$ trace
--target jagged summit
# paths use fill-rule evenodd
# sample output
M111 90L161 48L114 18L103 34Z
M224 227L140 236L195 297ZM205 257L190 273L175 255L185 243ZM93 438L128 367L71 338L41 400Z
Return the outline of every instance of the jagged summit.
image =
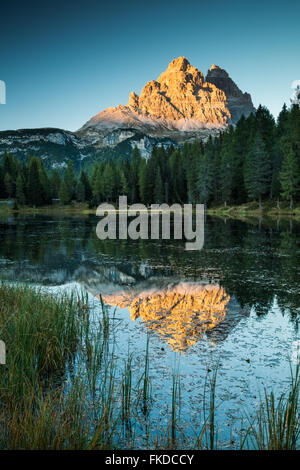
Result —
M242 114L249 115L254 109L250 95L242 92L232 80L224 69L214 64L208 72L206 78L200 70L190 64L186 57L178 57L170 62L166 70L155 80L148 81L139 95L133 91L129 94L129 100L126 106L109 107L92 118L78 132L95 139L98 133L100 139L108 130L125 129L134 129L149 135L164 135L170 137L172 131L176 140L176 132L180 132L181 139L185 138L182 133L186 134L222 128L231 123L235 123Z
M188 67L191 67L190 63L186 57L182 56L172 60L168 66L167 71L173 70L182 71L186 71Z
M222 69L222 68L215 64L213 64L209 70L207 76L213 77L212 76L228 78L229 76L229 74L225 71L227 70Z
M239 120L242 115L248 116L252 112L256 112L252 102L251 95L247 93L243 93L229 76L229 74L223 69L217 65L213 64L206 76L206 82L213 84L225 93L227 100L227 105L231 115L231 122L235 123Z

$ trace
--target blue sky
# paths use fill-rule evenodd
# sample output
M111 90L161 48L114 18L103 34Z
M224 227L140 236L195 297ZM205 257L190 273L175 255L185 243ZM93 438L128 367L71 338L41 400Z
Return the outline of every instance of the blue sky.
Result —
M205 74L213 63L225 68L241 89L250 92L255 106L262 102L276 117L284 102L290 102L292 80L300 80L300 1L288 0L279 2L267 0L253 1L168 0L134 1L66 0L46 2L28 0L22 3L8 2L1 5L0 52L0 80L6 81L7 93L7 103L0 106L0 130L39 127L58 127L75 131L95 114L109 106L127 103L129 92L133 90L139 93L146 82L159 76L173 58L184 55Z

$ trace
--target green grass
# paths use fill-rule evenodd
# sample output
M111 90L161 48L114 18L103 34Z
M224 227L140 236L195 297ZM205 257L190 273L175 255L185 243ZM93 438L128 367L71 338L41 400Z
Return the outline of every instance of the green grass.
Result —
M211 207L208 208L208 214L213 215L226 216L234 218L237 217L247 217L245 216L258 217L266 216L273 217L287 217L300 218L300 205L298 204L291 210L288 203L284 201L280 202L279 208L278 209L276 201L271 201L270 200L262 202L262 209L259 208L258 202L254 201L246 203L239 205L227 205L226 207L223 205Z
M115 352L114 323L103 302L101 312L94 311L83 293L48 293L44 290L22 285L12 285L2 282L0 286L0 339L5 342L7 349L7 365L0 365L0 449L82 449L139 448L142 437L143 447L154 449L180 448L199 449L214 449L219 447L216 428L217 367L203 386L205 391L203 403L199 402L199 426L194 439L190 433L185 434L182 418L179 368L175 366L170 392L166 400L170 400L170 416L164 428L157 429L152 417L155 404L152 394L150 367L150 344L148 335L145 350L144 369L142 375L134 371L132 354L128 351L127 360L119 365ZM290 391L276 399L272 392L265 391L265 396L255 416L241 433L240 448L269 449L299 449L299 367L291 378Z
M264 394L264 398L261 402L254 419L251 421L244 438L244 443L247 439L249 444L256 449L263 450L295 450L299 448L300 426L299 403L299 396L300 380L299 382L300 367L298 366L294 374L291 369L291 380L289 393L287 395L281 394L277 399L272 391L270 393L265 389Z
M81 203L73 202L69 204L65 205L60 203L56 203L39 207L23 206L17 204L17 209L13 204L9 206L2 201L0 201L0 215L21 214L25 215L38 214L66 214L70 215L75 214L81 214L85 215L91 214L95 214L97 208L90 208L88 203Z

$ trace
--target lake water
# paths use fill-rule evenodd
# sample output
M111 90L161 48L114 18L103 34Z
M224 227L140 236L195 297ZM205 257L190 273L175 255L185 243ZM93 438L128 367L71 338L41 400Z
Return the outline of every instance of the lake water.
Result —
M300 226L294 221L241 221L208 217L205 224L205 244L201 252L185 251L183 241L123 241L99 241L95 232L98 220L95 216L78 217L42 216L28 217L19 216L0 219L0 276L11 281L22 281L47 286L51 289L80 287L88 291L90 299L97 307L100 294L119 323L116 333L116 354L121 360L126 358L129 350L133 355L133 371L139 372L143 368L146 344L149 334L150 376L155 407L154 415L158 427L168 422L170 414L173 370L179 367L181 390L181 424L192 434L199 422L205 381L217 363L216 413L220 437L228 437L229 429L233 440L237 440L241 416L251 415L257 407L264 388L280 393L285 390L290 376L290 363L295 365L297 361L297 348L300 344L298 325L300 306L299 288L300 278Z

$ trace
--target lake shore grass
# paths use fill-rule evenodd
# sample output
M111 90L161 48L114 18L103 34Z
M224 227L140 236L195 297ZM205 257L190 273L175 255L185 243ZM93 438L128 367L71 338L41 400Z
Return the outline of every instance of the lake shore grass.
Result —
M209 215L215 215L223 217L237 218L244 217L260 218L264 217L277 218L287 218L300 219L300 205L294 205L296 206L291 210L288 203L281 202L279 208L274 201L267 201L262 204L262 208L260 210L258 202L251 202L239 205L233 206L228 205L226 206L223 205L214 207L209 207L207 211Z
M294 208L290 209L288 202L281 202L279 208L275 201L264 201L260 210L258 202L253 201L239 205L229 205L209 206L207 210L208 214L220 217L241 218L249 217L259 219L264 217L275 218L285 218L300 219L300 205L296 204ZM92 207L87 203L79 203L75 202L66 205L58 203L37 207L8 205L0 201L0 216L23 215L47 215L74 216L78 215L83 216L96 214L96 207ZM118 205L115 203L116 211L118 211Z
M134 374L132 366L132 356L128 354L128 360L119 367L115 356L113 322L101 299L101 312L94 322L92 308L86 296L80 292L66 294L62 292L53 293L26 285L14 285L0 282L0 339L5 342L7 351L6 365L0 365L0 449L87 449L135 449L139 448L160 449L220 449L216 434L215 399L218 389L217 368L204 384L206 398L200 406L204 411L204 419L199 415L199 428L195 438L184 436L181 431L180 420L180 387L179 370L173 371L173 386L171 392L171 411L168 425L158 432L151 420L151 411L155 405L151 390L151 378L149 372L149 339L148 335L143 368ZM277 398L267 389L256 414L246 426L241 427L240 442L235 448L268 449L296 449L299 443L299 367L292 375L288 393ZM229 442L224 448L233 448Z
M88 203L76 203L65 205L61 204L57 204L47 205L39 207L21 206L7 205L2 203L0 206L0 215L4 216L7 215L7 216L16 214L27 215L33 215L37 214L42 215L81 215L96 214L96 208L90 208Z

